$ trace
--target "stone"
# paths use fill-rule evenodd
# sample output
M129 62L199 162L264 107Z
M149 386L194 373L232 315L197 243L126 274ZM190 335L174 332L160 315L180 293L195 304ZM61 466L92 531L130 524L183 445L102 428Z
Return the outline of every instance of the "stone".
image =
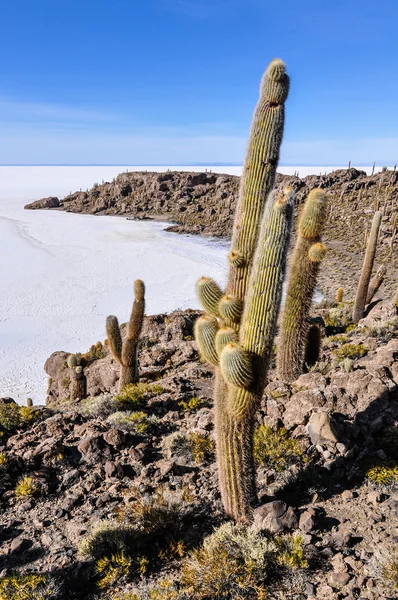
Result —
M307 430L313 444L316 445L325 442L330 442L337 445L338 439L335 432L335 426L333 420L327 412L319 412L317 413L313 413L310 418L307 426Z
M111 428L111 429L103 434L103 438L105 442L114 447L118 447L122 445L125 439L125 434L120 430L115 428Z
M253 528L258 531L266 530L272 533L277 533L296 528L298 524L298 518L293 508L289 507L282 501L272 501L261 506L254 510Z
M305 511L300 515L299 522L299 527L302 531L307 533L313 530L315 526L315 522L314 515L312 515L309 511Z
M33 542L29 539L25 538L22 536L18 536L12 540L10 548L10 553L14 553L16 554L24 551L31 547L32 543Z
M348 584L351 578L351 574L344 572L334 572L330 575L329 580L329 582L332 587L332 588L336 588L339 589L343 587Z

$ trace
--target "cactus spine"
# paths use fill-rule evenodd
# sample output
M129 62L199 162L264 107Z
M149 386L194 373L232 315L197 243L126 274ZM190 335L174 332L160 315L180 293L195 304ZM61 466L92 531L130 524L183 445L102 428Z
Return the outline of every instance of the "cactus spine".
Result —
M225 512L239 521L247 521L250 516L251 504L255 498L254 466L252 448L255 409L264 385L266 368L278 311L277 301L283 276L284 261L291 221L292 203L290 190L282 198L269 199L269 211L263 212L274 184L284 126L284 106L289 90L289 81L283 61L273 60L263 76L260 91L260 98L254 113L242 176L229 256L229 272L225 296L214 288L213 301L209 302L202 289L203 283L198 283L198 295L202 305L209 314L217 318L220 327L215 336L215 348L225 374L217 366L214 397L215 409L215 427L219 481ZM278 259L278 265L268 261L271 256ZM251 278L252 265L256 274ZM263 231L259 237L261 221Z
M366 300L366 304L370 304L375 295L383 282L387 271L386 265L381 265L377 271L375 276L371 280L369 284L367 296Z
M281 331L278 349L277 368L279 378L286 382L294 382L303 371L309 325L308 319L320 264L327 250L320 241L327 215L327 196L321 189L314 189L310 193L304 206L298 226L298 235L292 258L286 298L282 319Z
M360 278L357 290L353 312L353 322L357 323L364 315L370 280L376 252L378 236L381 223L382 215L381 211L377 211L374 215L370 233L368 239Z
M123 342L122 339L118 319L112 315L106 318L106 326L109 348L115 360L120 364L121 368L119 383L119 391L122 391L127 385L137 382L139 377L138 368L138 344L142 329L145 309L145 284L140 280L134 281L134 293L135 297L129 321L127 325L127 333Z

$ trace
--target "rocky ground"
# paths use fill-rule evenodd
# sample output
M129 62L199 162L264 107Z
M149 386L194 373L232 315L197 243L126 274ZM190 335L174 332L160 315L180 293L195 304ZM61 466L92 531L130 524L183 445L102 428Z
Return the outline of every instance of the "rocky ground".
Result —
M196 173L170 172L164 173L132 172L119 174L112 182L97 184L90 190L73 193L61 200L55 197L46 198L27 205L28 209L61 209L67 211L100 215L122 215L136 219L164 219L177 224L168 229L175 232L230 237L239 187L239 177L212 173ZM369 230L374 211L379 207L384 213L375 267L385 264L388 270L384 285L384 295L391 294L396 283L395 276L398 266L397 238L398 176L397 171L387 171L371 176L357 169L337 170L327 175L311 176L303 178L277 175L276 185L291 185L295 191L297 205L302 204L311 189L318 187L326 189L330 198L330 217L326 228L325 237L329 250L318 281L325 294L334 295L338 287L343 286L349 297L353 298L362 261L365 233Z
M132 589L144 589L147 581L166 576L172 581L178 581L181 565L203 538L225 521L220 500L214 456L212 399L213 371L199 360L193 339L193 324L198 312L188 311L146 318L140 349L141 383L128 398L115 397L119 369L105 348L86 370L89 399L79 403L68 401L72 374L66 364L67 352L56 352L47 360L46 371L50 375L47 406L26 415L18 425L5 427L4 412L10 401L0 402L0 423L3 434L0 444L0 575L42 573L50 575L49 595L6 595L0 586L0 599L107 599L111 600L243 598L247 595L173 595L164 582L156 592L133 593ZM258 418L259 434L265 431L267 444L257 444L259 504L255 512L255 527L270 536L301 535L305 560L282 575L271 577L263 596L261 590L249 598L300 600L315 598L331 600L390 600L398 597L397 513L398 507L398 317L390 302L378 302L354 330L346 325L351 305L319 306L315 312L325 320L325 336L319 362L291 386L280 384L272 368ZM106 519L116 523L136 524L133 552L134 569L107 571L108 580L104 581L104 565L82 551L82 543L97 521ZM141 416L132 422L120 417L120 410L132 409Z

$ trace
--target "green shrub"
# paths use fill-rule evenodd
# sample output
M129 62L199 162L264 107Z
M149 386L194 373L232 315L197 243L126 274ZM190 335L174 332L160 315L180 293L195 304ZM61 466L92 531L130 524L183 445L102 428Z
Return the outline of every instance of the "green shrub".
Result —
M394 558L387 562L383 567L382 571L382 575L388 585L394 589L398 591L398 558Z
M198 397L194 397L187 401L183 400L181 400L178 404L179 408L184 412L193 412L198 409L202 406L202 402L200 398Z
M387 463L375 465L367 469L366 473L366 477L371 481L377 484L382 486L396 483L398 482L398 466L394 463L387 462Z
M103 589L109 588L116 583L120 584L122 580L128 576L132 566L132 560L122 552L121 553L115 554L110 557L107 556L99 559L96 562L96 572L99 577L98 586Z
M135 531L131 526L113 521L103 520L97 523L92 527L91 531L80 543L78 547L78 553L82 558L86 558L90 557L98 560L102 558L124 553L128 554L129 548L133 545L135 537Z
M4 452L0 452L0 470L6 469L8 462L7 454Z
M86 416L99 418L103 419L107 417L113 413L119 410L119 405L111 394L105 393L98 396L93 397L89 397L85 399L81 402L79 406L79 410L82 414Z
M354 360L360 358L364 356L368 353L369 349L361 344L346 343L341 346L333 351L333 353L339 361L343 361L345 359L349 359Z
M215 445L214 441L208 433L192 432L189 436L189 440L191 447L192 456L194 461L198 464L211 461L214 457Z
M297 441L291 438L287 430L283 428L279 429L273 429L267 426L261 425L255 430L254 437L254 458L258 463L280 472L285 470L289 466L294 463L305 461L305 456L300 446Z
M134 410L142 406L143 400L163 392L164 390L161 386L150 384L138 383L136 384L131 384L126 386L120 394L115 397L115 399L119 406L118 410Z
M299 535L296 536L288 535L278 536L274 539L278 552L277 561L278 559L279 564L295 569L308 568L308 562L305 557L303 542L303 538Z
M53 581L44 575L33 573L25 575L11 574L0 579L0 600L55 600L58 596L58 590Z
M13 402L5 402L4 400L0 400L0 428L7 433L11 433L24 426L32 423L38 419L40 415L40 411L32 407L20 406Z
M185 456L187 458L192 458L192 450L191 443L187 434L181 431L177 431L172 433L164 438L162 446L165 453L168 458L175 457Z
M130 411L119 411L112 414L107 418L107 422L113 426L126 432L132 432L144 434L148 432L155 425L159 422L159 418L153 415L149 416L145 413L141 411L132 412Z
M14 491L16 498L29 498L34 496L40 491L40 487L33 477L27 476L23 476L25 477L20 478Z

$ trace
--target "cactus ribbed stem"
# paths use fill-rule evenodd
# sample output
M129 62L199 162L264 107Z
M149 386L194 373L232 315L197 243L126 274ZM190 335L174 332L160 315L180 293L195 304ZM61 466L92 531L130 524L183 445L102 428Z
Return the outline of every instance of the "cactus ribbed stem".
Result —
M384 280L387 270L385 265L381 265L377 271L376 275L372 279L369 284L367 296L366 300L366 304L370 304L370 303L374 297Z
M353 322L358 323L360 319L362 319L364 315L370 280L376 253L378 236L382 218L382 214L381 211L377 211L374 215L370 233L367 242L366 250L356 296L353 311Z
M289 78L286 72L284 63L277 59L270 63L263 77L260 89L260 97L254 113L246 156L242 174L238 201L232 235L227 294L244 300L250 274L251 266L256 247L258 231L266 200L274 184L284 126L285 112L284 104L287 98L289 90Z
M217 366L214 399L216 444L220 491L226 513L238 521L245 522L250 518L251 504L255 498L255 485L253 451L254 412L263 389L279 306L293 208L291 191L266 202L274 184L284 126L284 106L289 90L289 81L283 61L273 60L268 67L261 82L260 98L254 113L240 188L232 235L228 280L225 297L211 284L211 294L207 293L209 287L207 279L198 283L198 296L207 313L218 319L220 327L215 336L215 346L221 369ZM202 341L199 329L196 336L199 347ZM213 348L209 362L213 363Z
M106 327L109 343L109 347L114 358L121 366L119 385L120 392L128 385L137 382L139 377L138 368L138 345L143 325L145 306L145 288L144 283L140 280L134 281L134 293L135 297L129 321L127 327L127 332L124 341L122 341L119 324L117 318L113 315L108 317L106 321Z
M283 193L272 194L264 213L247 294L240 332L240 344L251 358L252 372L252 383L247 390L245 364L240 373L235 373L235 380L228 387L227 408L229 417L234 425L228 425L231 437L228 443L229 455L226 459L228 465L238 465L238 471L231 471L231 467L226 471L220 472L220 478L226 480L223 485L228 491L228 497L223 497L224 505L228 507L228 513L240 522L250 519L251 505L255 499L254 470L252 452L254 415L264 389L280 305L292 222L294 197L290 188L286 188ZM226 375L223 360L224 354L229 351L227 346L221 354L221 369L227 381L231 380Z
M303 371L309 324L308 318L317 279L320 263L325 254L326 249L320 241L327 215L327 196L322 190L314 189L310 193L306 202L299 222L297 239L292 258L286 298L283 313L280 338L278 348L277 361L278 377L285 382L294 382Z

